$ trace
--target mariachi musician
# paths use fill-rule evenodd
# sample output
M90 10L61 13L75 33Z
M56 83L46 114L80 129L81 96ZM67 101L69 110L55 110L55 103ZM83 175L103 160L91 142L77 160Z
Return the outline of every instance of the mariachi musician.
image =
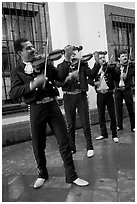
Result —
M127 50L126 50L123 49L118 52L118 57L119 63L117 63L116 67L116 71L120 77L119 78L119 82L118 80L115 84L116 87L114 96L115 98L116 111L117 119L117 130L122 130L123 128L123 100L124 98L125 102L128 112L130 120L131 130L133 132L135 132L135 117L133 101L133 78L135 75L135 64L133 61L129 60L128 59L128 55Z
M113 94L114 90L114 80L119 80L119 76L116 72L114 68L114 65L109 65L106 61L105 55L108 53L106 52L99 51L94 53L95 62L94 66L92 70L94 73L94 80L90 80L90 78L88 81L90 85L94 86L97 94L97 104L99 120L100 127L101 131L101 135L96 138L96 140L100 140L108 138L108 133L106 125L105 113L105 109L107 105L107 107L111 122L110 124L110 128L112 132L112 140L117 143L119 140L117 134L116 121L115 110Z
M77 174L76 174L72 156L68 139L67 134L67 130L64 118L57 103L56 98L58 91L53 80L64 81L67 76L69 72L70 64L70 58L73 51L73 46L67 46L65 49L65 59L61 65L62 69L61 70L57 70L50 61L50 59L45 60L45 62L41 61L39 65L37 62L35 55L35 50L31 42L28 39L22 38L15 41L14 46L16 52L20 57L19 63L16 68L12 70L11 85L11 98L18 98L23 97L25 103L30 105L30 119L32 139L33 150L37 165L38 169L38 178L34 184L34 188L41 187L43 184L49 177L46 165L45 149L46 147L46 139L45 135L46 129L46 124L48 123L52 129L55 135L58 142L59 148L60 153L64 163L66 180L67 183L73 183L79 186L85 186L89 184L88 182L82 179L78 178Z
M92 157L94 154L94 150L92 140L91 128L89 110L87 96L88 87L88 83L87 79L90 78L92 79L93 75L92 76L92 71L88 65L88 60L92 58L93 54L86 55L79 58L75 56L78 55L77 51L73 51L73 53L71 59L71 65L69 74L64 83L58 83L58 87L61 87L63 92L64 108L65 111L68 128L68 135L72 154L76 153L75 134L76 111L77 109L80 119L82 125L86 143L87 157ZM57 66L58 70L62 69L62 63ZM88 57L85 56L90 56Z

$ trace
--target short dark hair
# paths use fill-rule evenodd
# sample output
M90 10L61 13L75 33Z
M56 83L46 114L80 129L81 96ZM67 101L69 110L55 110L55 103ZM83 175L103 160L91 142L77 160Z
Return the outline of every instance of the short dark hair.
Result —
M117 55L119 58L121 54L128 54L128 51L125 49L120 49L117 54Z
M23 48L22 43L26 42L29 40L26 38L21 38L17 39L14 43L14 49L17 54L19 52L17 51L22 51Z

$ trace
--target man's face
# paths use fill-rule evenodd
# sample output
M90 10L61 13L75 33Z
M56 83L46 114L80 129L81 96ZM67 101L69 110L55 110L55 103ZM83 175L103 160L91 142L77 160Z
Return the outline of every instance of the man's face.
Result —
M119 58L118 58L120 62L120 64L126 64L128 61L128 55L126 53L122 53L124 54L121 54Z
M106 62L105 55L103 54L99 54L99 63L102 67Z
M35 53L35 49L31 42L29 41L22 43L23 48L22 51L19 51L19 55L21 56L23 61L28 62L32 61L34 59Z
M74 50L71 56L71 60L74 61L72 60L76 58L76 52Z

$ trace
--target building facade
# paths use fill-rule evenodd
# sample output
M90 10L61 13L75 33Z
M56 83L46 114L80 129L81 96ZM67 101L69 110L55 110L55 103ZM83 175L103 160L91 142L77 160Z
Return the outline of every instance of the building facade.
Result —
M38 53L43 53L47 42L47 38L48 36L49 46L48 51L64 48L67 44L71 44L77 46L83 45L82 55L88 54L98 50L105 50L109 53L107 56L108 60L113 57L113 61L117 61L117 51L121 48L127 49L131 58L135 59L135 7L134 3L122 2L117 5L117 3L107 4L100 2L48 2L44 3L38 2L3 2L2 5L2 97L3 105L6 103L17 103L20 101L10 101L10 75L11 71L16 65L17 61L17 57L15 54L13 44L16 39L20 37L26 37L33 42ZM90 86L88 94L89 95L90 107L92 108L96 107L95 90ZM89 62L90 67L92 68L94 61L93 57ZM59 60L55 62L55 66L61 61ZM60 90L60 98L62 94Z

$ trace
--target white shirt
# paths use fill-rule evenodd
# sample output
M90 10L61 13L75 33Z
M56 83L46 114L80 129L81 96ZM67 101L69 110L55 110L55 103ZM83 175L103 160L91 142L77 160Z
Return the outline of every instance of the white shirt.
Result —
M110 88L108 87L106 82L104 78L104 74L105 74L103 70L101 69L104 67L101 67L98 73L99 75L101 72L100 81L100 85L98 89L96 90L106 90Z
M121 65L120 69L121 75L120 73L120 78L119 87L124 87L125 86L124 79L124 74L123 69L124 71L124 66Z

